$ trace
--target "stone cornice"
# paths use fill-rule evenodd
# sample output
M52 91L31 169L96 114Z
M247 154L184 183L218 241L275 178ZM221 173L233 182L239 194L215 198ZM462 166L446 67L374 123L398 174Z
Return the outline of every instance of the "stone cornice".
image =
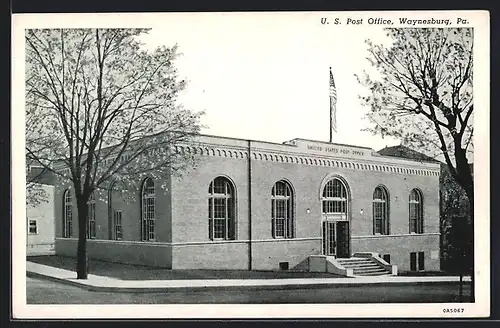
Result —
M375 157L355 159L347 158L339 158L332 156L319 156L315 154L308 154L296 152L285 152L252 148L251 157L252 160L282 163L302 165L327 167L365 171L389 173L426 176L440 176L439 166L432 168L427 165L416 162L405 161L404 163L392 162L381 162ZM180 153L190 153L194 155L239 159L248 159L248 148L237 146L229 146L206 144L199 143L197 144L190 144L176 145L173 150Z

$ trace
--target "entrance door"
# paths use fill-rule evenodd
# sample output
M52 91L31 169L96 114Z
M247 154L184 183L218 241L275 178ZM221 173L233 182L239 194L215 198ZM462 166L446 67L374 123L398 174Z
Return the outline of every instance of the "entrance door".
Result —
M338 258L346 258L350 257L349 240L349 221L323 221L323 254L329 256L335 256Z
M350 256L349 241L349 222L345 221L340 221L336 222L336 247L337 245L336 253L336 257L339 258L349 258Z
M323 223L323 254L329 256L334 256L336 253L336 245L335 222L331 221L326 221L324 222Z

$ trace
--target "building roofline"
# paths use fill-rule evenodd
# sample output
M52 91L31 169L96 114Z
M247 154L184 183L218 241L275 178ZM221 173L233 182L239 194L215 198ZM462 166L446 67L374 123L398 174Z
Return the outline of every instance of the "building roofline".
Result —
M429 163L440 164L446 164L441 161L434 158L409 147L401 145L397 145L393 146L387 146L375 152L380 156L383 157L387 157L398 158L413 161ZM393 155L382 154L381 152L385 150L400 149L402 148L406 149L408 150L419 155L419 156L423 156L426 158L416 158L403 156Z
M223 136L203 133L197 133L187 132L186 135L193 137L193 139L183 141L188 143L193 142L197 142L196 137L201 137L212 138L222 140L230 140L244 142L252 142L260 144L277 146L290 149L297 149L297 144L289 144L290 141L299 141L319 143L325 146L333 146L348 147L370 151L371 156L382 159L387 159L410 163L415 163L438 164L442 162L436 161L431 161L416 159L387 155L383 155L376 151L372 148L368 147L337 143L331 143L323 141L314 140L302 138L295 138L280 143L246 138L240 138ZM175 133L179 131L170 131L164 133ZM135 140L146 138L149 136L145 136ZM110 147L106 147L105 149Z
M296 138L289 140L291 141L296 140L312 142L325 144L326 145L333 145L346 147L350 147L363 149L370 150L374 151L374 149L370 147L362 146L347 144L338 143L334 143L323 141L309 139L301 138Z
M294 147L296 146L277 142L266 141L254 139L244 138L240 138L223 136L211 134L197 133L199 134L193 133L188 133L189 135L205 137L209 137L222 139L226 139L238 141L242 141L249 142L247 141L253 142L269 144L276 145Z
M369 147L338 143L332 143L324 141L310 139L300 138L295 138L285 141L281 142L274 142L254 139L244 138L240 138L223 136L211 134L205 134L203 133L195 134L194 133L190 135L208 137L213 137L223 139L227 139L239 141L246 141L262 143L276 145L293 147L297 147L286 142L293 141L302 141L318 143L335 146L351 147L374 151L374 149Z

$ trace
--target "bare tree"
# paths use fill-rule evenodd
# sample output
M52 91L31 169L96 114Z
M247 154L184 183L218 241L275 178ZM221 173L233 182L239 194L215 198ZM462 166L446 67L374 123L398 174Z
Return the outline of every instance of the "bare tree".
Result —
M178 95L185 87L185 81L179 79L174 63L178 55L176 46L171 48L160 47L152 51L146 51L137 37L149 31L143 29L44 29L26 31L26 102L27 138L26 149L27 157L35 160L54 173L64 183L70 183L76 201L78 222L77 279L87 279L87 255L88 203L95 190L108 188L112 179L133 183L146 175L160 176L181 170L187 166L194 164L194 155L172 152L172 145L187 141L200 130L200 114L184 108L178 104Z
M358 77L359 82L370 90L370 95L361 97L363 103L371 109L367 116L373 125L370 129L373 133L402 139L405 144L434 156L442 155L448 167L450 174L466 193L471 209L471 227L469 244L473 245L474 228L473 219L474 192L473 177L468 158L473 150L473 30L469 28L390 28L385 31L392 42L388 45L377 45L367 40L370 62L377 72Z

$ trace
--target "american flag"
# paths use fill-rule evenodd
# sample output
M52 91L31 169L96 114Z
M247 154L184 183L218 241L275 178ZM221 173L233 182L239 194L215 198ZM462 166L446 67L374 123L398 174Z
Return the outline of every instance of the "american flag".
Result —
M336 109L337 95L336 88L332 72L330 67L329 91L330 103L330 139L332 139L331 136L331 132L332 130L336 132L337 130L336 113Z

